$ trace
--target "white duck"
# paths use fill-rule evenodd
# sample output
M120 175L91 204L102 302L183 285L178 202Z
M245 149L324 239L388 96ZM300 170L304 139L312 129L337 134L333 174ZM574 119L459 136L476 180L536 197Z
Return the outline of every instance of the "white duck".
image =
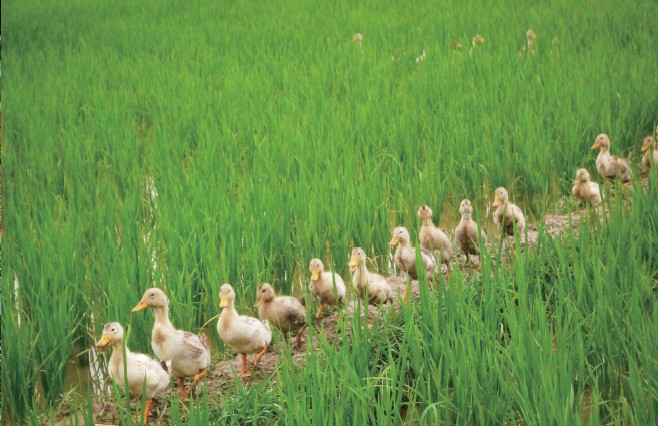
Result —
M316 319L322 316L323 310L326 304L338 305L342 305L345 297L346 291L345 283L341 276L334 272L328 271L324 271L324 265L320 259L314 259L310 261L309 269L311 274L310 287L311 293L315 295L318 300L320 305L316 314ZM335 281L335 290L334 288Z
M258 309L260 320L266 320L271 324L278 328L288 337L291 332L296 332L296 344L300 347L303 331L307 328L306 311L304 305L304 299L291 296L277 296L272 286L268 283L263 283L257 288L256 302L254 307Z
M653 137L652 136L648 136L644 138L643 144L641 150L644 153L642 159L642 163L646 168L651 166L650 158L653 157L653 162L654 166L658 164L658 147Z
M450 261L452 254L452 245L450 239L442 229L434 225L432 221L433 211L426 205L421 205L417 213L423 223L419 232L419 241L422 248L433 252L438 260L439 258L442 263L446 264L448 272L451 272Z
M416 249L411 245L409 233L405 227L397 227L393 229L392 236L389 246L397 246L394 257L395 264L399 269L403 271L404 276L407 286L403 294L402 300L406 302L410 287L409 278L416 280L418 279L418 273L416 265ZM437 265L436 261L432 252L428 250L421 248L420 258L427 277L428 281L432 280L434 271Z
M382 304L388 301L393 302L393 293L388 282L382 275L368 271L366 264L367 257L364 251L361 247L356 247L352 249L351 260L349 264L352 273L352 281L356 292L360 297L368 296L368 303L373 304Z
M145 388L147 398L144 413L144 424L152 415L150 410L154 396L166 390L169 384L169 375L159 362L144 354L131 352L126 345L125 352L125 360L123 349L123 328L119 323L111 322L104 326L103 333L96 346L99 350L103 351L112 346L112 353L108 365L110 376L117 385L121 387L127 384L130 394L134 396L140 396ZM127 375L123 377L126 370Z
M272 339L272 332L268 322L263 322L255 318L241 315L239 315L234 306L235 292L230 284L223 284L220 289L220 308L223 309L217 323L217 331L222 340L236 352L240 354L242 359L242 369L238 376L245 379L251 375L247 367L247 354L256 354L253 363L256 368L260 360L265 353Z
M169 320L168 310L169 302L163 291L157 288L151 288L145 292L140 302L133 308L132 312L137 312L147 308L152 308L155 315L151 344L154 352L161 361L171 361L173 374L177 377L179 389L183 399L189 399L185 387L185 377L194 377L190 387L190 392L194 392L196 386L199 380L204 377L211 362L211 356L209 346L204 335L198 335L185 331L176 329Z
M587 170L583 168L577 170L575 179L572 190L572 194L581 201L581 203L589 202L594 207L598 206L601 202L601 198L600 189L598 183L591 181L590 176Z
M480 234L486 251L487 238L484 230L480 230L478 225L472 218L473 209L470 200L466 199L461 201L459 211L462 217L459 223L455 229L455 237L457 244L461 250L466 256L468 265L471 262L470 255L480 256L479 250L480 246L478 242L479 236Z
M504 187L500 187L495 190L495 197L492 206L497 208L493 214L493 219L494 223L501 231L505 235L514 235L514 226L519 235L523 235L525 224L525 218L520 208L509 201L509 196L507 191Z
M599 148L601 148L596 160L596 168L599 174L603 177L609 179L619 178L623 184L631 185L631 173L629 165L626 159L620 158L609 153L610 141L606 134L599 134L591 148L593 150Z

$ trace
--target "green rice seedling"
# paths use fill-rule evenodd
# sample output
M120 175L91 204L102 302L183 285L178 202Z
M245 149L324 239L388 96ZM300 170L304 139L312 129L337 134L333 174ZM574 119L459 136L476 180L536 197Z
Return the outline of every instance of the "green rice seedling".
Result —
M187 424L222 422L229 416L240 423L497 424L656 424L658 190L654 170L645 191L638 171L633 190L604 186L606 215L599 225L580 216L578 233L554 239L542 228L542 218L569 190L574 169L595 167L590 144L596 133L607 132L619 153L638 163L638 140L655 128L658 98L653 17L658 11L656 3L636 0L621 4L612 0L538 3L521 0L498 4L475 1L430 4L303 2L240 3L191 1L183 9L169 2L3 1L3 98L4 226L2 262L2 421L9 423L38 423L49 416L69 389L71 357L93 344L88 332L113 319L130 326L132 349L149 353L153 315L130 315L130 310L149 286L163 287L171 301L170 318L180 329L197 330L217 313L219 284L232 282L243 312L250 315L257 284L270 280L281 293L306 294L308 259L318 256L345 278L350 247L364 246L382 271L387 271L389 229L400 224L417 230L416 207L427 202L445 227L455 222L458 200L468 195L482 229L490 229L489 196L498 184L513 188L530 222L539 226L539 245L504 264L502 252L483 262L481 273L439 277L430 289L422 279L420 299L373 320L341 315L337 339L325 339L317 329L300 366L284 355L275 382L209 397L181 414ZM535 55L518 55L529 27L537 33ZM182 407L171 403L172 421L179 422ZM359 47L351 39L357 31L365 37ZM427 57L417 66L414 59L424 50ZM485 41L470 49L476 33Z

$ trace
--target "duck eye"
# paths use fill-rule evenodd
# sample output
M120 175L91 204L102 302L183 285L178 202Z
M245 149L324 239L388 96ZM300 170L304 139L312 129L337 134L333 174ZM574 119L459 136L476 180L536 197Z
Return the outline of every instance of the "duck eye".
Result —
M113 332L116 330L113 328L110 330Z

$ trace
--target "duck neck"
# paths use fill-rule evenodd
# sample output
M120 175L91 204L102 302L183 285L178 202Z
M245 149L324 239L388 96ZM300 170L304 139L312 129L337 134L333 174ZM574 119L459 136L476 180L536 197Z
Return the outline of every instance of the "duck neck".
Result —
M234 307L234 300L229 300L228 304L227 305L222 311L221 316L224 320L228 320L238 315ZM263 309L263 305L261 305L260 309Z
M356 273L357 282L361 285L367 285L368 279L369 279L368 275L368 271L365 262L360 262L356 270L355 275Z
M422 218L423 224L425 226L432 227L434 226L431 217L427 216L426 216Z
M262 301L258 308L259 312L259 316L261 316L262 317L265 312L267 312L270 305L273 300L273 298L271 299Z
M466 212L462 214L462 216L461 220L464 222L470 221L471 219L471 213L467 212Z
M110 362L114 362L119 363L123 361L123 341L117 341L119 342L114 342L112 345L112 354L110 358ZM126 346L125 351L126 349L126 354L127 356L130 352L129 348Z
M400 240L399 245L400 250L408 250L411 246L410 247L410 242L407 240Z
M164 305L166 306L161 306L155 307L153 308L155 315L155 320L156 324L163 325L171 327L173 327L169 319L168 312L168 305Z

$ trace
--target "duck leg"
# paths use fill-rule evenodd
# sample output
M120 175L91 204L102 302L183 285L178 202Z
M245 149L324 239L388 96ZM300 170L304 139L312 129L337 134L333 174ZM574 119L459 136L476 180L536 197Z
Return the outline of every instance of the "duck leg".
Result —
M320 303L320 305L316 314L316 318L321 318L324 308L324 303Z
M203 369L196 375L195 375L190 388L190 393L194 393L196 385L201 378L205 377L207 370L208 369Z
M247 357L246 353L242 353L241 355L242 361L242 369L240 373L237 375L241 378L246 378L251 376L251 375L247 368Z
M148 398L146 402L146 403L144 411L144 423L145 425L148 421L148 418L153 415L152 414L150 410L151 406L153 401L152 398Z
M189 398L185 388L184 379L182 378L178 378L177 383L178 381L178 385L183 401L187 401Z
M411 282L410 280L406 280L405 288L402 295L402 301L403 303L407 303L407 301L409 294L411 290Z
M267 346L264 346L260 352L255 356L254 361L254 365L256 368L258 364L263 355L265 354L267 350Z
M296 337L296 345L299 349L300 345L301 347L302 335L304 331L308 326L309 325L305 324L298 330Z

